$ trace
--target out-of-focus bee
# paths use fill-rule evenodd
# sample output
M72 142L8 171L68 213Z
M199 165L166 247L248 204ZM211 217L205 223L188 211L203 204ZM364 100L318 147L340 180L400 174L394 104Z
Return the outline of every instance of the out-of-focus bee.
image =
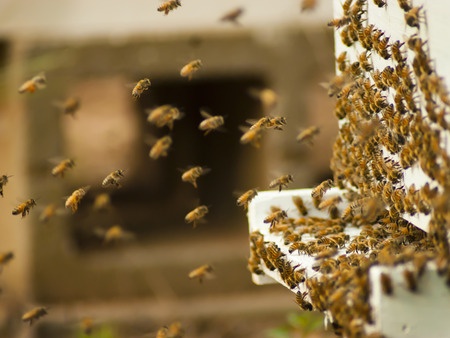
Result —
M41 213L39 217L39 221L46 223L47 222L56 214L57 210L57 208L55 204L51 203L52 204L48 204Z
M403 276L407 286L408 290L412 292L416 292L417 290L417 280L415 275L413 271L406 269L403 272Z
M270 227L272 228L272 227L283 219L287 218L288 216L286 211L284 210L277 210L273 212L264 219L264 223L270 223Z
M339 211L337 207L337 203L338 205L342 200L343 199L339 196L335 196L327 199L321 202L320 203L317 207L320 210L327 208L331 219L335 219L339 217Z
M392 295L393 293L393 288L392 281L391 277L387 274L385 273L381 273L380 276L380 282L382 290L382 292L386 295Z
M164 105L148 111L148 116L147 121L155 125L160 128L167 125L171 131L173 128L174 121L183 118L184 114L177 108L170 105Z
M202 66L202 63L200 59L197 59L190 62L184 66L182 68L180 71L180 75L183 77L188 77L189 80L191 80L194 73L198 71Z
M150 79L146 78L145 78L138 81L132 90L132 95L135 99L139 98L142 93L150 88L151 84L151 83Z
M93 207L93 209L96 211L104 211L108 210L111 206L111 199L109 194L107 193L101 193L97 195L96 196L94 200Z
M414 7L409 10L405 13L405 20L408 25L412 27L420 28L419 19L420 21L420 11L422 8L422 6L417 6L419 7Z
M259 100L261 103L263 110L264 113L267 114L269 113L274 109L278 102L278 95L272 89L266 88L262 89L250 88L249 91L250 95L255 98Z
M398 3L401 9L403 9L404 12L407 12L412 9L412 6L410 0L398 0Z
M66 101L60 102L55 102L54 104L57 108L61 109L64 114L73 116L74 118L75 113L79 110L81 105L80 100L79 98L75 97L70 97L65 100Z
M2 271L3 267L4 266L10 261L14 258L14 253L11 251L7 252L5 252L0 254L0 272Z
M205 264L191 271L188 276L191 279L197 278L198 279L201 284L203 280L204 279L213 277L213 268L211 265L207 264Z
M196 228L198 222L202 221L205 215L209 212L209 208L205 205L200 205L202 206L197 207L188 213L185 217L185 222L189 224L189 223L193 223L193 228Z
M74 213L75 213L81 200L85 195L90 188L90 186L86 186L76 190L66 199L65 206L67 208L71 208L73 214Z
M387 5L386 1L382 0L373 0L374 4L378 6L380 8L387 6Z
M250 128L240 127L240 129L245 133L241 136L240 140L240 144L250 144L256 148L260 148L260 144L262 136L264 129L261 127L256 128L252 129Z
M67 170L74 167L76 165L75 164L74 160L70 159L66 159L64 160L63 160L54 167L53 168L51 172L53 176L63 178Z
M317 208L322 200L323 196L326 192L328 190L334 185L332 180L330 179L324 181L314 188L311 193L311 196L313 199L315 205Z
M159 328L156 334L156 338L169 338L169 331L167 326L164 326Z
M0 194L3 198L4 194L3 196L3 187L7 184L10 177L12 177L12 175L8 176L9 175L2 175L0 178Z
M181 4L180 0L168 0L161 4L157 9L157 11L162 12L166 15L171 11L181 6Z
M121 186L120 181L124 176L124 174L125 170L124 170L118 169L120 170L116 170L107 175L103 181L102 182L102 186L105 187L112 185L118 188L122 187Z
M201 176L205 175L211 171L211 169L204 167L199 166L195 166L188 169L183 172L181 178L183 182L187 182L192 184L196 189L197 187L197 179Z
M170 135L166 135L158 139L154 144L150 150L149 155L149 157L156 160L160 157L167 157L168 155L168 151L172 143L172 139Z
M85 335L91 335L94 328L94 323L93 319L89 317L86 317L82 319L80 323L80 327L82 331Z
M44 89L46 86L47 81L44 73L40 73L32 78L32 79L28 80L19 87L18 92L21 93L30 92L28 93L33 93L38 89Z
M300 196L294 196L293 195L292 200L297 209L301 215L306 216L308 212L303 200Z
M204 135L208 135L211 131L219 129L224 123L224 117L219 115L213 116L209 114L205 111L201 110L200 113L204 119L201 123L200 123L198 128L203 131L205 131Z
M307 292L303 292L299 291L296 294L295 298L295 302L299 305L302 310L307 311L312 311L313 307L311 303L305 300L306 296L307 296Z
M317 0L302 0L300 6L301 12L308 11L315 9L317 5Z
M258 192L256 188L255 188L247 191L238 197L237 201L237 205L239 206L243 206L245 211L248 209L248 206L252 199L257 196Z
M302 131L298 134L296 138L297 142L305 142L311 145L313 144L313 141L314 137L320 133L320 129L316 126L312 126Z
M29 322L30 327L33 323L33 322L37 320L41 317L48 314L47 310L49 310L45 307L37 307L25 313L22 317L22 321L25 322Z
M13 209L12 214L15 215L21 214L23 219L28 213L29 214L31 208L37 205L34 199L28 199L28 200L20 204L15 208Z
M250 130L261 128L271 129L272 128L278 130L283 130L283 126L286 125L287 122L285 117L275 116L277 117L265 116L257 120L251 120L253 119L246 120L246 122L251 124Z
M283 188L287 188L287 187L289 183L294 181L293 176L290 174L285 174L287 175L283 175L275 179L270 182L269 187L271 189L277 187L280 192Z
M112 225L108 230L104 231L100 231L97 233L103 237L103 242L104 244L115 243L122 241L130 240L134 238L134 234L130 232L123 229L122 226L118 225Z
M220 21L222 21L227 22L227 21L237 25L240 25L238 18L244 13L244 9L242 7L238 7L224 14L220 19Z

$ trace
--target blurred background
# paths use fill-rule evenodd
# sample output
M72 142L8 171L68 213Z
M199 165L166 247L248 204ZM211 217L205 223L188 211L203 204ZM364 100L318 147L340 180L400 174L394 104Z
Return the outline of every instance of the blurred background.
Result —
M0 0L0 175L11 175L0 202L0 253L12 251L15 258L2 268L0 276L0 337L83 337L78 324L85 317L92 318L96 328L95 337L154 337L158 328L176 320L181 321L188 337L278 337L307 335L302 327L297 331L299 308L294 302L294 294L278 285L255 286L246 267L249 250L246 211L236 206L236 194L255 187L266 191L271 180L287 172L295 177L289 188L309 188L332 176L328 165L338 124L332 113L333 103L319 83L328 81L334 72L333 32L325 26L332 17L331 1L321 0L313 10L301 12L301 1L243 0L218 1L188 0L167 15L156 10L163 2L152 0L115 1L95 0ZM283 131L271 130L264 134L261 148L240 144L241 126L249 126L246 120L264 116L261 104L250 91L269 87L278 94L278 103L272 115L285 116L288 122ZM176 122L172 131L150 125L145 110L169 103L184 112L184 118ZM205 136L198 128L202 107L215 115L225 115L225 129ZM168 156L154 160L148 157L150 146L147 140L171 134L173 143ZM117 223L133 235L133 239L116 245L105 245L100 234ZM198 190L181 180L181 170L191 165L203 165L212 170L198 180ZM47 87L34 93L18 94L19 85L41 72L46 72ZM64 210L64 201L74 190L84 186L91 186L75 215ZM184 221L185 214L200 204L211 207L205 222L194 229ZM199 283L188 278L188 272L206 262L214 266L215 278ZM298 132L313 124L322 130L313 147L295 142ZM21 321L21 315L37 306L47 306L49 314L30 327ZM76 164L62 179L51 176L55 159L73 158ZM105 188L100 184L105 176L117 169L125 169L121 189ZM179 76L180 68L193 59L202 59L203 66L190 81ZM37 205L26 218L11 215L12 208L30 198L36 199ZM80 109L72 116L63 113L57 104L69 97L80 98ZM149 77L153 85L136 100L131 97L132 84ZM237 8L244 9L238 24L220 21L221 16ZM93 203L100 193L107 193L111 204L103 211L94 210ZM51 202L57 207L54 217L44 223L38 217Z

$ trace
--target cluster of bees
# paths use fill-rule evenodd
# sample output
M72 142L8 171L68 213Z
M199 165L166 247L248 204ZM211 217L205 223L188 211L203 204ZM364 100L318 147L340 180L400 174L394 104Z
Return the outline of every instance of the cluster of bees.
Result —
M297 217L290 217L286 211L274 206L264 221L268 226L267 234L263 230L250 233L250 255L247 268L254 274L263 275L269 270L278 272L282 283L296 292L295 300L301 309L324 311L331 314L333 331L346 337L382 337L381 333L368 333L367 328L374 323L369 302L370 289L367 271L374 265L405 266L402 272L405 288L413 293L421 292L419 280L423 275L428 263L434 264L446 285L450 287L450 253L447 234L449 221L450 179L450 157L444 145L448 134L449 93L442 78L437 73L426 41L420 36L426 16L422 6L414 6L410 0L344 0L342 4L342 16L329 22L329 26L336 28L336 37L344 47L336 59L338 74L325 86L330 97L336 97L335 114L339 121L340 130L334 145L331 165L334 180L326 180L312 190L310 207L297 195L291 202L296 206ZM403 12L405 25L412 33L401 41L391 39L389 33L370 23L366 15L369 2L382 9L388 6L398 6ZM385 296L395 297L394 283L387 271L380 275L381 289ZM430 217L428 234L405 219L420 214ZM422 184L405 182L405 172L413 169L422 172L429 178ZM342 189L344 198L326 192L333 186ZM317 217L308 215L326 210L329 217ZM298 254L304 262L315 261L310 265L301 265L295 258ZM386 65L381 70L377 64Z

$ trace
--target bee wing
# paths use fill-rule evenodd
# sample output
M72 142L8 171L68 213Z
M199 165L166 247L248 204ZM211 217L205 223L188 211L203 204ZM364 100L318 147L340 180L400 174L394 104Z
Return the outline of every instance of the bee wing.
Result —
M201 108L200 113L202 116L203 117L206 119L210 118L213 116L211 115L206 111L202 109Z
M139 82L135 81L137 82L133 82L124 84L125 87L128 88L134 88L137 84Z

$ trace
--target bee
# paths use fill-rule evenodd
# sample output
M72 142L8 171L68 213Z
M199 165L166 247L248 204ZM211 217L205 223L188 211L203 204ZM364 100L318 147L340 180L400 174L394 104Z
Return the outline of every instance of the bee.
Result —
M411 10L412 8L410 1L411 0L398 0L398 3L401 9L403 9L404 12L407 12Z
M76 165L75 164L74 160L70 159L66 159L64 160L63 160L52 169L51 174L55 177L59 177L63 178L67 170L74 167Z
M149 155L149 157L156 160L160 157L167 157L168 155L168 151L172 143L172 139L170 135L166 135L158 139L154 144L150 150Z
M2 175L0 178L0 194L3 198L4 194L3 196L3 187L7 184L10 177L12 177L12 175L8 176L9 175Z
M311 193L311 197L313 198L314 204L318 207L323 197L323 196L326 192L328 190L334 185L332 180L330 179L329 179L324 181L314 188Z
M85 335L91 335L94 328L94 324L93 319L89 317L86 317L82 319L80 323L80 327L82 331Z
M305 292L297 291L295 298L295 302L299 305L302 310L307 311L312 311L313 307L311 303L305 300L306 296L307 296L307 292Z
M120 170L116 170L107 175L103 181L102 180L102 185L103 187L107 187L109 185L113 185L120 189L121 186L120 181L124 176L124 174L125 170L118 169Z
M22 94L26 92L33 93L38 89L44 89L46 86L47 81L44 73L41 73L28 80L19 87L18 92Z
M256 148L260 148L260 142L262 138L262 134L264 129L260 127L252 129L248 129L244 127L240 127L240 129L244 132L240 139L240 143L243 144L250 144Z
M211 265L207 264L205 264L191 271L188 275L189 278L191 279L198 278L199 282L202 283L204 278L211 278L213 275L213 268Z
M0 272L2 271L3 267L4 266L11 261L14 257L14 253L11 251L7 252L5 252L0 254Z
M420 18L420 11L422 8L422 6L417 6L419 7L414 7L405 12L405 20L408 26L412 27L420 28L419 20Z
M293 195L292 200L300 214L304 216L306 216L308 212L308 211L304 203L303 199L299 196L294 196Z
M165 15L168 15L169 12L181 6L181 4L180 0L168 0L161 4L157 9L157 11L162 12L164 12Z
M162 326L164 327L159 328L156 334L156 338L169 338L169 330L167 326Z
M185 217L185 222L189 224L189 223L193 223L193 228L196 228L198 222L202 221L205 215L209 212L209 208L205 205L200 205L202 206L197 207L188 213Z
M327 25L330 27L334 27L337 29L345 25L348 25L351 21L350 17L346 16L341 18L336 18L330 21L329 21Z
M110 208L111 206L111 199L109 194L107 193L101 193L97 195L96 196L94 200L93 207L93 209L96 211L104 211Z
M151 84L151 83L150 79L146 78L139 80L133 88L132 91L132 95L134 99L135 99L139 98L142 93L150 88Z
M244 9L240 7L239 7L228 12L221 17L220 20L225 22L227 21L232 23L238 25L240 24L238 20L239 17L244 13Z
M205 175L211 171L211 169L204 167L199 166L195 166L190 168L183 172L181 178L183 182L187 182L192 184L196 189L197 187L197 179L201 176Z
M300 6L301 12L308 11L315 9L317 5L317 0L302 0Z
M75 97L70 97L65 100L66 101L60 102L55 102L54 105L60 109L61 109L64 114L66 115L70 115L74 118L75 113L80 109L81 103L79 98Z
M264 113L269 113L274 109L278 102L278 96L275 91L269 88L265 88L261 89L251 88L249 91L250 95L255 98L259 100L261 103Z
M320 129L316 126L312 126L302 131L298 134L296 138L297 142L305 142L311 145L313 144L313 141L314 137L320 133Z
M388 274L382 273L380 275L380 282L382 290L382 292L386 295L392 295L393 293L393 287L391 278Z
M203 131L205 131L204 135L208 135L211 131L219 129L224 123L224 117L219 115L215 116L212 116L205 111L201 110L200 113L204 119L201 123L200 123L198 128Z
M21 214L23 219L28 213L29 214L31 208L37 205L34 199L28 199L28 200L20 204L15 208L13 209L12 214L15 215Z
M182 338L184 335L184 331L180 322L179 321L175 321L168 326L168 333L170 338Z
M184 66L182 68L180 71L180 75L183 77L188 77L189 80L191 80L194 73L198 71L202 66L202 63L200 59L198 59L190 62Z
M102 235L104 244L113 243L121 241L129 240L134 238L134 234L130 232L125 230L119 225L114 225L104 232L98 234Z
M237 201L237 205L239 206L243 206L245 211L248 209L248 206L252 199L256 197L258 193L257 189L255 188L247 191L238 197Z
M180 112L177 108L170 105L164 105L156 108L148 112L148 116L147 121L155 125L159 128L167 125L171 131L173 128L174 120L178 120L184 117L184 114Z
M283 175L275 179L270 182L269 187L271 189L277 187L280 192L284 186L286 189L289 183L294 181L293 176L290 174L285 174L287 175Z
M39 217L39 221L44 222L44 223L49 221L56 213L57 212L57 208L55 204L51 203L53 204L48 204L41 213Z
M386 1L382 0L373 0L374 4L378 6L380 8L387 6L387 5Z
M403 272L403 276L407 286L408 290L412 292L416 292L417 290L417 282L415 274L411 271L407 269L406 268Z
M327 199L323 201L318 205L318 209L320 210L334 206L339 203L342 202L342 198L340 196L336 196Z
M81 200L85 195L90 188L90 186L86 186L76 190L66 199L65 206L67 208L71 208L73 214L77 211L79 203L81 202Z
M284 210L277 210L273 212L264 219L264 223L270 223L270 226L271 228L282 220L288 217L287 212Z
M47 310L49 310L45 307L37 307L25 313L22 317L22 321L25 322L29 322L30 327L33 323L33 322L37 320L41 317L48 314Z

